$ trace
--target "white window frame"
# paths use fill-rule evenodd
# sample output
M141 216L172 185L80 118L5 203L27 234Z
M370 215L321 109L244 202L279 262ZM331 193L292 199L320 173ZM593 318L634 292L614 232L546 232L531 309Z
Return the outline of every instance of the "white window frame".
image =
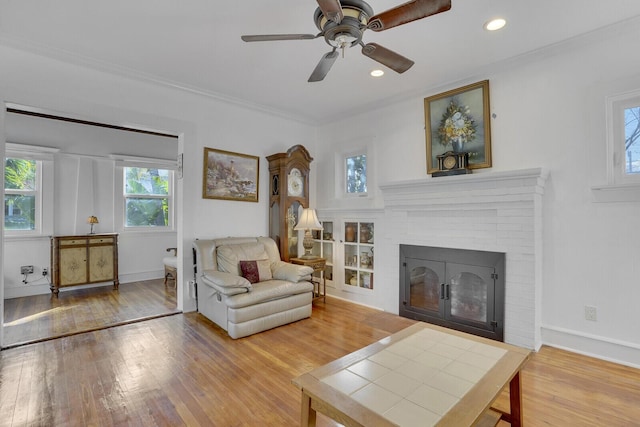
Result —
M117 192L114 203L116 222L120 224L119 231L123 233L156 233L171 232L175 231L176 218L175 199L175 174L177 167L177 161L169 161L162 159L155 159L115 155L109 157L116 159L115 166L116 171L115 175L116 179L115 187ZM126 201L127 195L125 192L125 168L132 168L130 167L151 168L155 168L169 171L169 195L149 195L150 198L168 198L168 226L138 227L126 226Z
M630 174L626 173L626 155L625 142L624 113L625 109L640 106L640 90L638 90L606 98L607 100L607 178L609 185L640 185L640 174Z
M36 191L15 190L5 189L5 194L20 194L33 193L35 196L35 201L34 230L7 230L3 229L5 237L10 238L33 237L48 236L53 234L54 190L54 154L60 150L46 147L33 146L24 144L6 143L5 158L15 158L36 161ZM51 213L44 216L43 212Z

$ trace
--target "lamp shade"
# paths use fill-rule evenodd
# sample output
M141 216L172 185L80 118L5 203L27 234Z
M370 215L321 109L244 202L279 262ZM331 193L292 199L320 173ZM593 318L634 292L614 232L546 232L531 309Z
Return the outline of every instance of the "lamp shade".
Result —
M321 230L323 229L318 219L316 214L315 209L308 208L304 208L300 216L300 218L297 224L294 228L294 230Z
M97 217L95 216L91 216L87 218L87 223L91 224L95 224L99 223L99 221Z

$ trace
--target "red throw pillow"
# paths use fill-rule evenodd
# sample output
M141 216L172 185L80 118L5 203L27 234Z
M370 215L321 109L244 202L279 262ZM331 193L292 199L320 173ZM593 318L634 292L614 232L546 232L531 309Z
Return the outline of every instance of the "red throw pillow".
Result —
M252 284L256 283L260 281L259 271L257 261L253 260L254 261L239 261L240 265L242 276L248 280Z

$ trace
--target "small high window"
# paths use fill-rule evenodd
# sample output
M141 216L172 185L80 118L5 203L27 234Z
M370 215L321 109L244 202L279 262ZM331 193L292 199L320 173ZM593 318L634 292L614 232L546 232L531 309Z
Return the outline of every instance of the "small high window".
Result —
M625 174L633 174L640 175L640 105L637 105L624 109L624 134L625 156L625 167L624 165Z
M355 155L346 157L346 194L367 194L367 158L366 154Z
M640 91L608 98L607 113L609 156L609 184L628 184L633 183L640 184Z

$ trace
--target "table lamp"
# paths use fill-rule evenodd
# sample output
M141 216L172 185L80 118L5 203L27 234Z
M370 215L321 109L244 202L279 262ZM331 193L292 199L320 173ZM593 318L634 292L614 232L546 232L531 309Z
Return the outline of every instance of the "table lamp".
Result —
M300 216L298 223L294 228L294 230L304 230L305 232L303 240L303 246L305 250L305 254L300 258L305 259L313 259L318 257L311 254L313 246L313 237L310 230L321 230L323 229L317 217L315 210L310 208L304 208Z
M90 234L94 234L94 224L98 224L99 222L98 218L95 216L90 216L89 218L88 216L87 223L89 223L91 225Z

